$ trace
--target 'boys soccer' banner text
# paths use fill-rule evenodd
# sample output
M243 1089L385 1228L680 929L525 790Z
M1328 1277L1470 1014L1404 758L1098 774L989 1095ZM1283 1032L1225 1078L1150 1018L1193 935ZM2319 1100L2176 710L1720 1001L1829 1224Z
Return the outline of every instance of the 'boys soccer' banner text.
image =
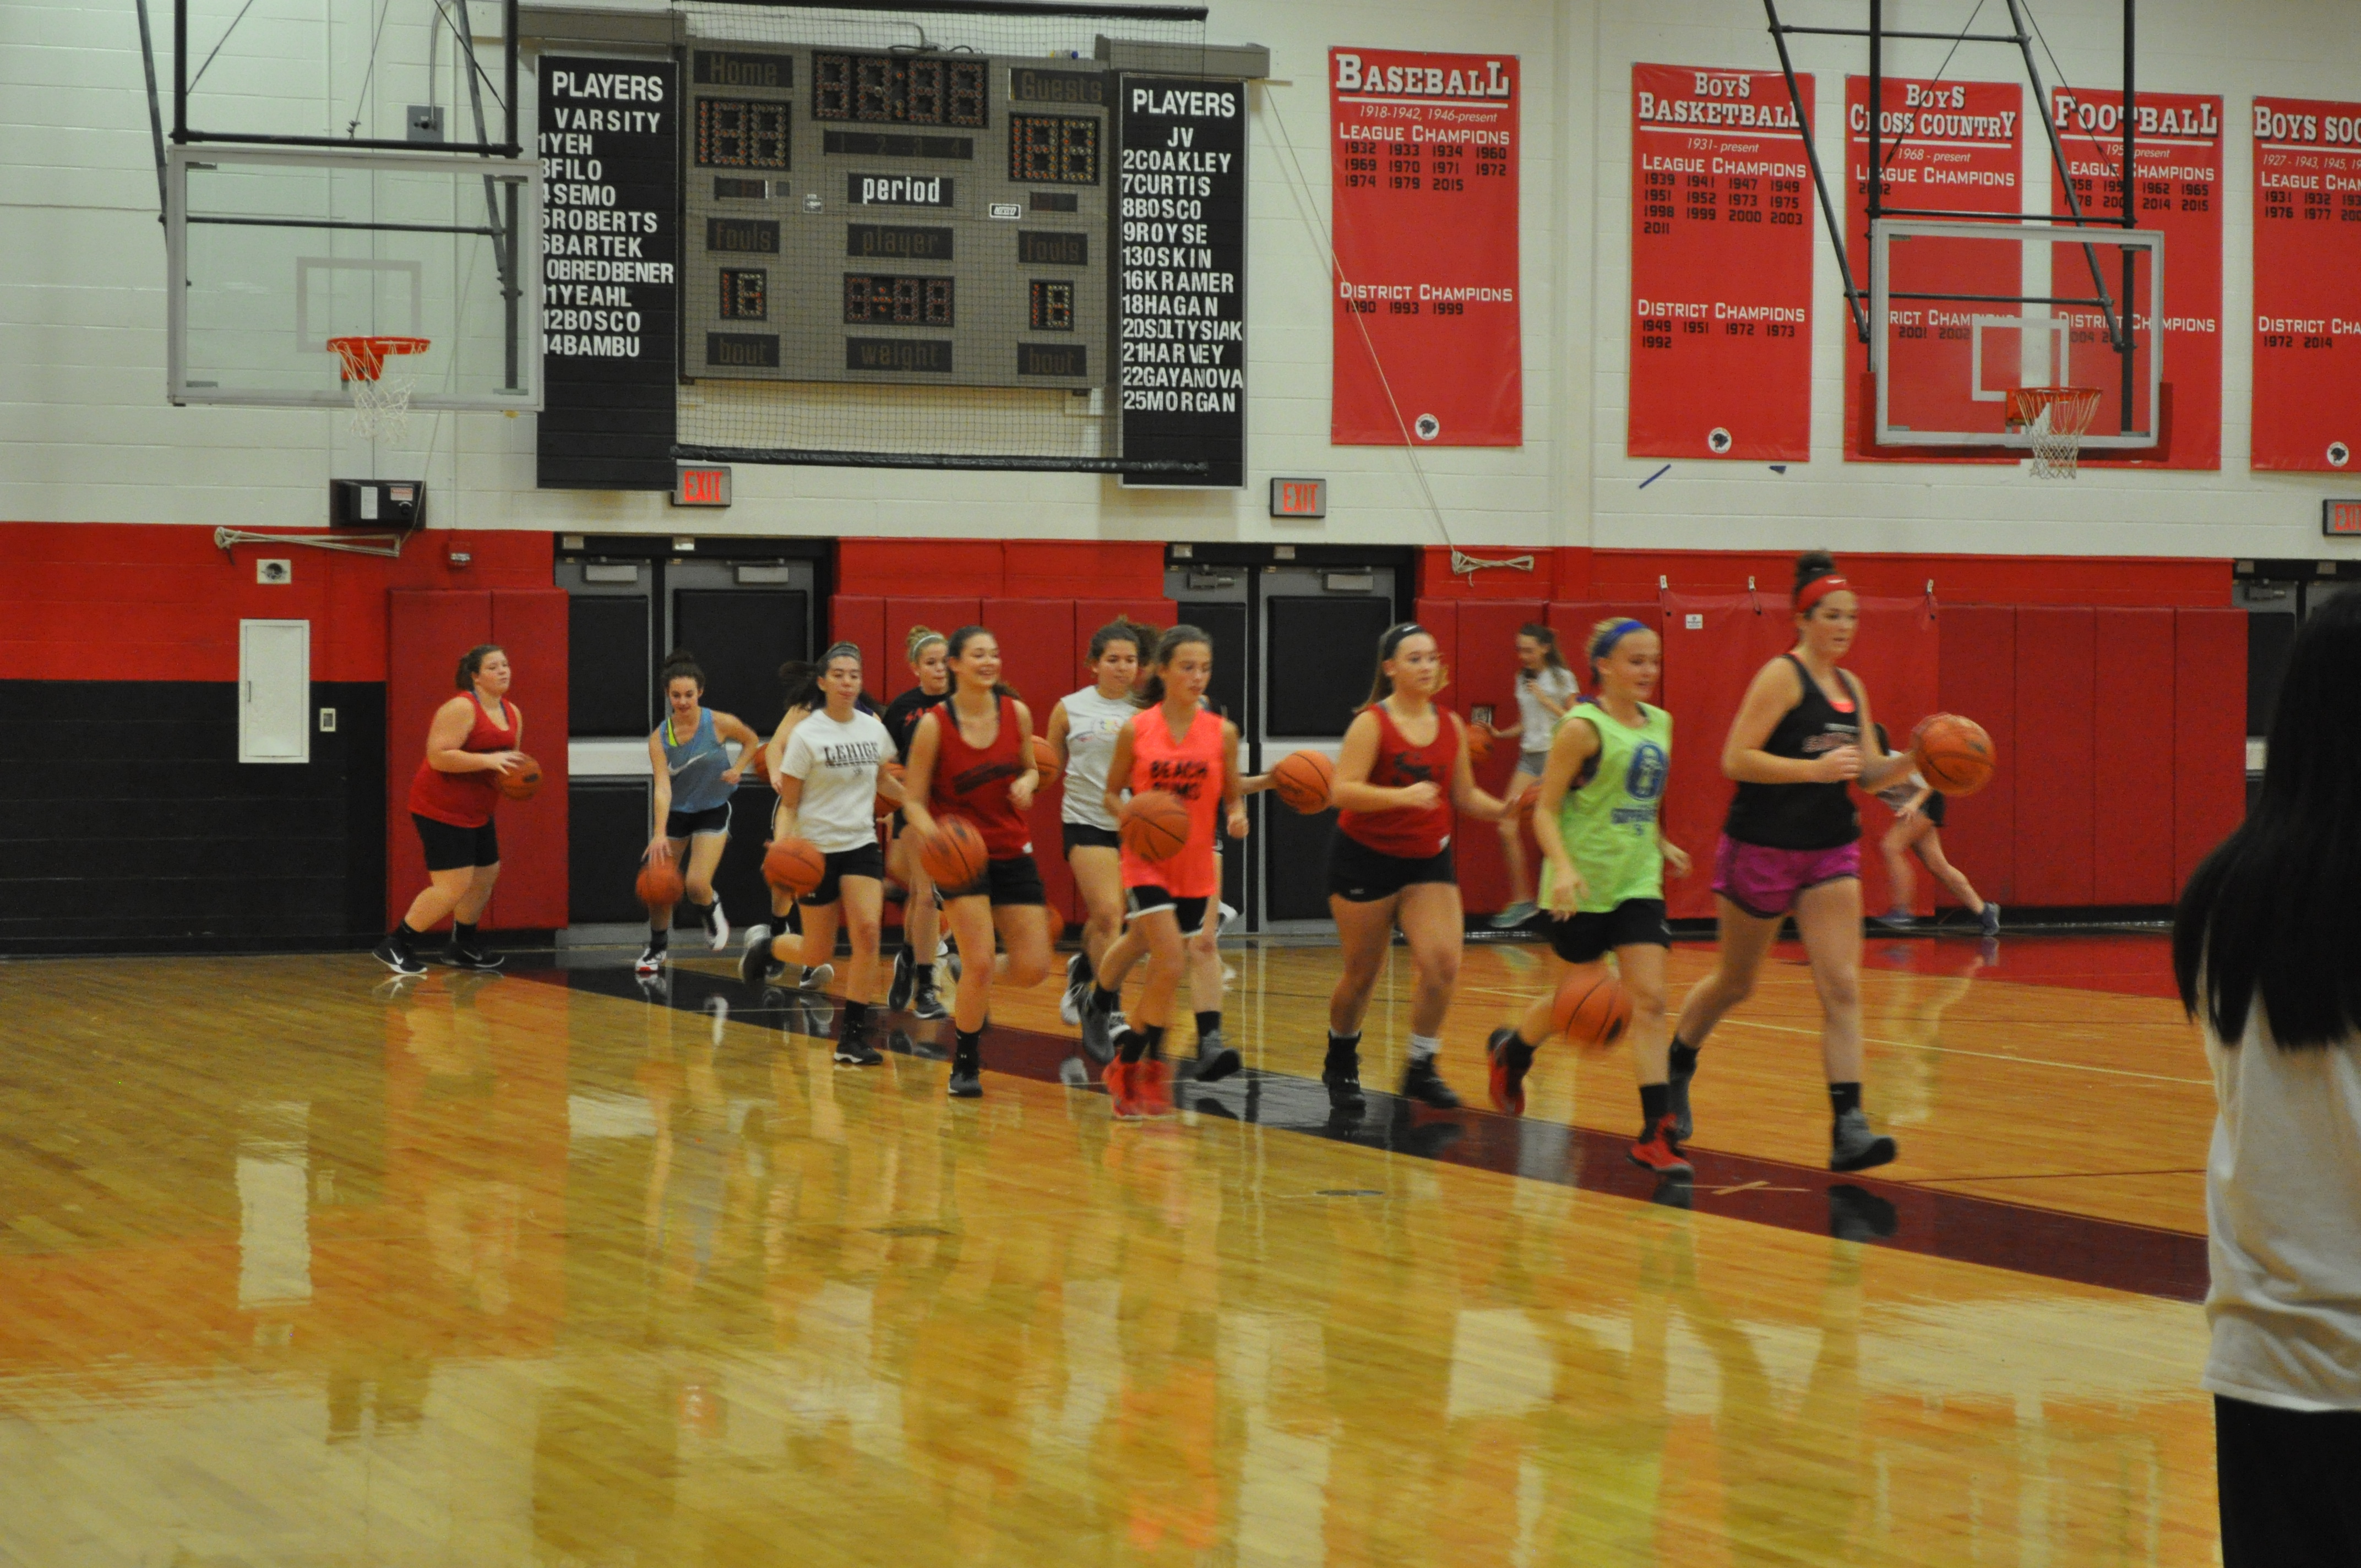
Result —
M2258 97L2254 104L2254 160L2252 469L2331 473L2347 468L2361 440L2361 104Z

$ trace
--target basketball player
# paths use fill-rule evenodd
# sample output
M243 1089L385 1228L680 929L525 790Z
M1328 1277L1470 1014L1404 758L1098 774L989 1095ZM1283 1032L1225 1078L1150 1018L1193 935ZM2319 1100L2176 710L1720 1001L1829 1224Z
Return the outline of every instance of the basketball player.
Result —
M807 977L828 970L840 917L851 948L845 988L846 1015L834 1053L836 1062L857 1066L876 1066L884 1059L869 1037L879 952L884 868L873 805L881 789L897 788L880 775L894 745L883 721L857 707L862 678L862 654L852 643L831 645L820 659L823 707L802 720L788 739L780 769L781 836L800 835L824 854L824 872L815 889L803 896L802 971ZM772 942L769 957L783 959L784 935Z
M1999 907L1983 900L1965 874L1947 861L1938 834L1945 823L1947 799L1914 770L1877 793L1878 798L1896 814L1880 846L1888 873L1893 901L1889 912L1877 917L1879 924L1894 930L1910 930L1916 925L1911 908L1915 894L1915 874L1909 862L1913 854L1978 920L1983 938L1997 938L2000 922ZM1883 724L1876 728L1881 747L1891 750Z
M823 704L819 663L799 660L785 662L776 672L784 691L782 718L760 753L760 766L776 792L782 785L780 764L794 729ZM774 937L783 938L799 930L800 921L795 896L773 885L767 889L771 911L770 920L748 927L740 963L741 978L750 986L757 986L777 976L780 967L770 960ZM818 990L833 975L832 965L823 964L817 972L807 972L798 965L795 985L797 990ZM785 810L774 801L772 808L771 837L774 841L785 834Z
M729 924L712 888L713 874L727 846L734 790L746 768L759 766L762 738L735 716L702 707L705 677L693 654L682 649L668 655L660 672L668 707L666 721L649 735L655 832L644 854L647 861L681 861L686 894L713 950L722 950L729 939ZM659 972L666 962L673 908L650 909L650 934L634 970L642 975ZM741 747L739 761L731 763L723 741L735 740Z
M1450 842L1454 807L1480 820L1497 821L1506 807L1474 784L1463 722L1433 702L1444 677L1439 645L1424 628L1405 621L1383 633L1369 701L1349 726L1335 763L1333 799L1340 811L1329 864L1330 905L1343 948L1344 969L1332 995L1323 1080L1334 1109L1351 1113L1364 1108L1357 1059L1362 1018L1398 924L1407 940L1416 978L1410 1019L1409 1058L1399 1092L1440 1109L1461 1103L1437 1070L1435 1057L1461 959L1464 920Z
M1671 716L1648 703L1662 675L1662 645L1658 635L1637 620L1609 619L1595 625L1587 649L1595 695L1580 701L1558 722L1540 781L1533 823L1546 868L1542 889L1554 953L1576 971L1605 974L1602 959L1611 949L1631 1003L1631 1039L1642 1113L1642 1135L1628 1151L1632 1161L1660 1174L1690 1174L1669 1109L1665 961L1670 940L1664 894L1664 869L1685 877L1691 867L1686 852L1663 838L1658 814L1669 774ZM1517 1028L1496 1030L1489 1043L1492 1101L1503 1113L1523 1113L1523 1081L1536 1048L1553 1031L1554 986L1528 1006Z
M1555 632L1543 623L1532 622L1521 626L1516 641L1518 718L1507 727L1488 726L1495 737L1520 739L1519 762L1506 787L1503 798L1512 803L1543 776L1555 727L1576 698L1577 685L1561 652ZM1489 920L1494 928L1514 928L1532 919L1536 912L1534 883L1527 864L1515 812L1502 817L1499 827L1512 903Z
M939 915L936 892L917 853L917 841L907 829L906 813L897 812L891 825L887 860L888 872L904 885L903 941L895 954L887 1003L892 1009L908 1007L915 1017L932 1021L948 1015L938 991L937 959L939 944ZM950 689L947 638L929 628L911 627L906 641L906 659L917 683L890 702L883 717L896 747L897 758L907 769L916 726L925 710L945 699Z
M1088 664L1094 684L1060 699L1052 709L1045 739L1066 775L1060 818L1063 849L1085 911L1082 949L1071 957L1060 1016L1069 1024L1079 1024L1100 956L1122 931L1125 904L1116 820L1104 806L1109 765L1119 734L1140 710L1133 693L1144 650L1137 629L1126 619L1098 628L1091 640Z
M400 976L426 972L414 949L427 930L448 915L455 922L444 961L456 968L490 970L503 961L483 949L477 925L500 873L500 854L494 812L500 796L497 781L520 768L523 715L505 696L513 677L507 655L495 644L471 648L457 663L457 695L440 706L431 722L422 762L412 782L408 804L424 854L430 883L372 954Z
M937 817L963 817L980 832L988 854L987 865L970 883L942 891L944 912L962 957L954 1001L955 1046L948 1092L958 1099L980 1097L980 1040L995 977L994 932L1006 948L1005 981L1016 988L1030 987L1046 975L1051 956L1045 895L1026 822L1040 777L1030 755L1031 718L1026 706L1000 680L1003 658L989 630L971 625L954 632L946 646L954 685L948 699L927 708L916 725L905 782L905 814L922 844L937 831Z
M1118 734L1102 797L1108 813L1128 822L1140 795L1159 790L1179 799L1185 812L1186 838L1176 855L1153 862L1126 844L1120 853L1131 931L1146 946L1148 966L1142 994L1116 1041L1117 1059L1108 1067L1109 1092L1118 1118L1168 1115L1171 1109L1161 1047L1175 992L1190 962L1186 934L1200 931L1219 892L1215 816L1218 802L1230 838L1244 839L1248 822L1238 789L1238 738L1235 726L1206 709L1202 701L1213 667L1211 641L1202 630L1184 624L1164 633L1158 644L1146 695L1151 702ZM1199 1080L1215 1080L1237 1069L1237 1053L1223 1050L1220 1062L1203 1059L1202 1036Z
M1763 666L1753 678L1726 740L1721 768L1738 784L1717 852L1714 877L1719 934L1716 969L1691 990L1682 1008L1667 1064L1675 1133L1684 1141L1694 1132L1688 1093L1702 1044L1728 1012L1746 998L1784 918L1792 914L1806 952L1824 1014L1822 1051L1832 1110L1830 1168L1850 1172L1890 1163L1898 1152L1893 1138L1872 1134L1861 1103L1860 827L1849 790L1853 782L1874 793L1908 770L1907 758L1887 755L1873 726L1865 687L1839 664L1850 648L1859 624L1859 598L1828 554L1809 551L1796 561L1794 599L1797 645Z

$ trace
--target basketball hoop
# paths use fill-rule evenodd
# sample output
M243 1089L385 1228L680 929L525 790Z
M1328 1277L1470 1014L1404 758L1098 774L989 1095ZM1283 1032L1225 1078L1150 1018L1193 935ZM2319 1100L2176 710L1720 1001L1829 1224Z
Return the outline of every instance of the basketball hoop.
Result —
M429 339L415 336L373 335L330 338L324 346L341 358L343 378L349 389L353 408L350 427L352 433L372 439L381 434L397 438L406 432L410 397L416 377L410 375L382 376L387 357L421 355L432 345Z
M2076 476L2080 443L2096 416L2103 394L2099 389L2066 387L2033 387L2008 389L2005 398L2005 422L2012 431L2023 430L2032 451L2031 477L2037 478L2073 479Z

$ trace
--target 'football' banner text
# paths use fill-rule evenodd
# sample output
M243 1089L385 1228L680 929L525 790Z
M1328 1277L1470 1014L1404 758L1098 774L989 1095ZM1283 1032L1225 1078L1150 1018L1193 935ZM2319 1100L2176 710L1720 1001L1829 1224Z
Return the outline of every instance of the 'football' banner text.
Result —
M1809 458L1814 226L1811 176L1794 104L1781 72L1640 64L1633 66L1632 215L1628 452L1631 456L1800 461ZM1812 78L1798 77L1805 114L1812 110Z
M2257 471L2334 472L2347 468L2361 440L2361 104L2258 97L2254 102L2253 367L2251 467Z
M1332 440L1338 444L1521 445L1521 400L1518 227L1518 61L1515 56L1335 49L1330 54L1334 269Z

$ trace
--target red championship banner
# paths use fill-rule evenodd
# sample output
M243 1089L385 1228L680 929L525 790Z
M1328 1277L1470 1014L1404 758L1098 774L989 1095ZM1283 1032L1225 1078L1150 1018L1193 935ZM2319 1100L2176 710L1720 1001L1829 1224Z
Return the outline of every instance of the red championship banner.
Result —
M2210 471L2220 467L2222 376L2223 101L2216 95L2142 92L2133 149L2137 170L2136 226L2165 233L2163 372L2167 407L2159 451L2154 455L2085 450L2081 463ZM2122 94L2059 89L2052 93L2052 113L2082 215L2122 219ZM2096 310L2074 308L2071 332L2077 379L2101 387L2105 394L2091 428L2101 433L2121 429L2119 376L2081 374L2084 364L2112 366L2103 319ZM2089 261L2075 246L2056 246L2051 259L2052 280L2089 281ZM2145 378L2136 384L2136 422L2147 423ZM2052 213L2069 214L2065 191L2052 179ZM2110 292L2121 292L2120 274L2109 280Z
M2016 213L2022 206L2023 93L2017 83L1883 78L1880 133L1886 207L1967 213ZM1910 352L1891 358L1889 404L1894 422L1928 430L1968 430L1986 418L1973 396L1971 340L1964 327L1946 331L1931 315L1949 308L1909 301L1894 306ZM1946 291L2012 296L2025 292L2018 257L2005 247L1939 239L1913 240L1913 269L1938 276ZM1871 174L1867 77L1850 76L1847 83L1848 254L1856 283L1866 285L1869 250L1866 200ZM1868 373L1867 349L1846 323L1845 455L1848 460L1885 460L1872 442L1874 393ZM2017 462L2015 452L1985 456L1931 450L1908 454L1908 461ZM1944 266L1945 251L1960 257L1960 266ZM1907 325L1913 311L1929 319Z
M1810 307L1816 236L1808 163L1784 77L1779 72L1639 64L1633 67L1631 313L1627 452L1632 457L1719 458L1802 462L1809 457L1811 369ZM1801 77L1805 110L1811 111L1812 79Z
M1335 444L1512 446L1521 444L1521 383L1519 304L1518 61L1515 56L1334 49L1331 50L1333 213L1335 270L1332 440Z
M2361 440L2361 104L2258 97L2254 102L2254 312L2251 468L2269 471L2333 472L2347 468Z

